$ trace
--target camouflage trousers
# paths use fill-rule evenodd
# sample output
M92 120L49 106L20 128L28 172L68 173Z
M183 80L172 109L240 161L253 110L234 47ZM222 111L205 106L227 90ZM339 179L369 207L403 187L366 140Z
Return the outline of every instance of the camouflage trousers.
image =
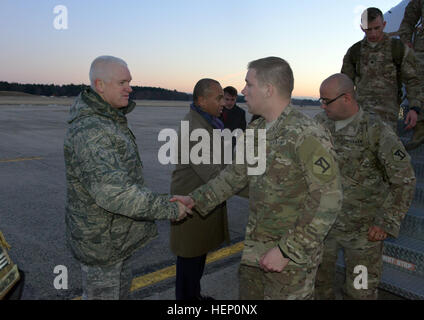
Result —
M337 256L341 248L344 252L345 270L345 281L343 289L343 299L353 299L370 300L378 298L378 286L381 278L382 266L382 254L383 242L370 242L367 238L367 232L343 232L333 228L329 233L324 243L324 251L322 261L318 269L315 286L315 298L321 300L331 300L336 298L335 293L335 280ZM360 272L355 273L355 267L362 266L366 267L367 273L367 289L363 289L360 285L358 290L355 287L355 279L363 274Z
M377 115L397 133L398 131L398 117L399 119L401 108L396 102L394 106L392 103L391 108L387 109L377 104L377 100L368 97L362 100L360 104L364 111Z
M416 60L417 64L417 74L421 81L423 81L424 79L424 52L419 52L415 51Z
M82 299L85 300L123 300L128 299L132 280L132 271L129 262L129 258L116 264L108 266L89 266L81 263L83 292Z
M254 267L245 265L240 265L239 270L239 300L314 300L314 285L317 267L309 268L292 265L288 265L281 273L273 272L265 272L258 267Z

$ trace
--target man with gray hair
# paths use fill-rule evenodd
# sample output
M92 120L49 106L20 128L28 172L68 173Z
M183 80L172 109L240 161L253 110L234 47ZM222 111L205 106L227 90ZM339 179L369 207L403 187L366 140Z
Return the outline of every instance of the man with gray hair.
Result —
M378 287L381 276L383 241L388 237L397 237L402 220L412 202L415 186L415 177L409 156L398 137L389 125L385 123L377 116L364 111L355 99L354 84L345 74L336 74L323 81L320 88L321 106L325 110L314 118L330 131L333 136L344 194L342 209L338 216L325 241L323 259L317 273L316 294L317 299L335 299L335 291L333 287L338 250L343 249L346 269L346 279L344 289L344 297L348 299L377 299ZM355 286L354 282L357 275L356 266L367 267L367 288Z
M90 71L91 88L84 90L77 98L70 110L69 126L64 143L64 153L66 169L67 189L66 212L66 232L67 242L75 258L81 263L83 291L83 299L128 299L132 279L129 259L132 253L157 235L157 230L154 220L160 219L181 220L191 211L182 204L170 202L170 196L153 193L145 185L142 173L142 165L134 135L127 125L126 115L134 109L135 103L129 99L131 75L125 62L121 59L110 56L100 56L93 61Z
M324 238L335 220L340 208L342 197L339 173L331 140L326 131L313 120L294 108L290 103L294 82L292 70L286 61L277 57L269 57L249 62L246 78L246 85L242 92L248 105L249 112L262 116L248 125L247 130L253 129L257 136L259 130L266 130L266 138L259 141L255 137L254 150L258 149L259 144L266 144L266 171L259 175L249 175L247 160L242 164L233 163L225 168L217 177L190 193L188 197L176 198L205 216L215 207L248 185L249 189L249 216L239 272L239 299L313 299L315 276L321 256Z

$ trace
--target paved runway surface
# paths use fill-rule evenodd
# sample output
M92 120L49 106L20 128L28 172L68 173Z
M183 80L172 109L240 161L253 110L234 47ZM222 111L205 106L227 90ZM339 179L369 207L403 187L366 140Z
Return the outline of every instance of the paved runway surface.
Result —
M63 141L67 126L69 106L57 105L0 105L0 229L12 246L11 257L27 275L22 299L73 299L81 296L81 275L78 263L72 256L65 243L64 207L66 191L63 152ZM188 107L157 107L157 101L153 107L138 107L128 115L129 122L136 136L144 167L145 183L155 192L168 193L173 165L160 165L157 157L158 151L163 142L158 142L158 133L165 128L177 129L179 122L188 111ZM173 267L176 259L169 249L169 223L165 221L158 221L159 237L137 252L132 259L133 272L135 281L131 299L174 299L174 286ZM244 238L244 232L247 220L248 200L233 196L229 201L229 222L232 252L220 251L215 256L216 261L207 265L202 283L205 294L221 299L237 299L238 294L237 270L240 259L240 243ZM59 265L67 267L68 289L55 289L54 280L59 274L54 274L54 268ZM320 109L314 108L302 108L306 113L312 116ZM155 283L151 284L147 281L155 271Z

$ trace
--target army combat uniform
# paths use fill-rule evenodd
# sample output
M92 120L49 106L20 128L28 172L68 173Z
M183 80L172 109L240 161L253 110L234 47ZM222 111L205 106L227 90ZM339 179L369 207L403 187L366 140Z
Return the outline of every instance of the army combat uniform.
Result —
M422 26L422 21L420 27L415 27L423 16L424 18L424 1L420 0L411 0L405 10L404 17L400 26L398 33L402 41L406 43L413 43L413 45L417 62L417 72L420 79L424 80L424 34Z
M377 288L381 277L382 261L382 241L374 242L368 241L368 231L371 226L378 226L392 237L398 237L401 221L412 203L416 180L409 156L399 139L390 127L377 116L369 114L360 109L358 113L351 118L343 121L334 121L329 119L324 112L317 115L315 119L329 129L333 137L343 186L343 204L341 212L326 239L323 260L318 270L316 286L316 297L320 299L334 299L335 295L333 285L338 251L343 247L346 267L346 281L344 289L345 298L354 299L377 299ZM368 290L357 290L354 286L354 279L358 274L354 274L354 268L361 265L366 266L368 273ZM341 126L336 131L336 124Z
M142 171L142 165L134 135L128 127L127 120L125 115L134 109L135 103L131 101L127 107L119 109L113 108L91 89L83 91L72 106L68 129L64 144L67 186L66 215L66 231L67 241L76 259L82 263L83 281L90 297L112 299L126 298L131 282L131 275L128 260L132 253L157 235L157 230L154 219L176 219L179 213L177 204L169 202L170 196L155 194L145 186ZM106 274L110 279L110 283L103 283ZM122 283L115 277L123 277Z
M411 0L405 10L404 17L400 26L398 33L402 41L406 43L413 43L413 46L416 58L417 68L417 74L420 81L424 84L424 35L423 28L424 6L424 1L420 0ZM424 117L423 110L421 110L416 128L415 129L413 140L411 144L411 149L415 148L424 141ZM421 93L424 97L424 86L422 83L421 88ZM421 20L420 26L416 27L420 20Z
M355 64L353 56L354 52L353 46L348 50L343 60L342 72L352 79L356 87L356 98L358 102L365 111L378 114L384 122L388 123L396 133L397 129L397 122L400 110L400 101L399 97L400 83L398 83L397 68L393 60L393 54L392 50L393 40L385 33L383 39L379 42L374 44L369 42L365 37L361 42L359 62ZM413 51L403 44L404 50L404 55L400 65L400 80L405 84L407 92L410 107L421 108L420 82L416 72L416 60Z
M190 194L196 204L194 209L205 215L215 207L247 185L249 186L249 216L239 274L240 290L240 299L313 299L315 274L320 260L323 241L341 207L342 194L339 173L331 140L323 128L314 121L288 105L272 126L266 131L266 141L259 141L255 138L254 146L256 151L259 143L266 143L266 171L261 175L248 175L246 163L228 165L218 176ZM260 269L259 260L268 250L279 245L290 261L282 273L265 273ZM248 125L248 129L265 129L266 124L262 117Z

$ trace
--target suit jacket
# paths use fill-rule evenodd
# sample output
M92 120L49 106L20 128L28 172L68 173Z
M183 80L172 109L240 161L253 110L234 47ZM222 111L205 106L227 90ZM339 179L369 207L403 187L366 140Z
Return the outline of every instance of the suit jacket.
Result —
M241 108L236 105L231 109L227 109L224 107L221 115L220 118L223 122L225 127L226 128L230 129L232 131L238 128L243 130L244 132L246 129L246 125L247 127L246 120L245 111Z
M171 223L170 242L171 249L174 254L181 257L195 257L200 256L219 247L223 241L229 242L229 236L226 203L224 202L216 207L206 216L202 216L193 210L193 216L189 216L182 221ZM213 164L212 157L209 164L202 164L194 165L189 159L189 164L181 164L181 148L179 145L178 152L178 164L172 174L171 190L171 194L178 195L187 195L198 187L206 183L217 175L225 166L223 159L221 157L221 164ZM212 143L212 132L213 128L199 113L191 109L183 120L189 122L189 133L196 129L206 129L211 137L210 144L211 155L213 154ZM189 149L198 144L198 141L190 141ZM180 126L179 141L181 141L181 128ZM222 149L221 154L223 158L224 153Z

